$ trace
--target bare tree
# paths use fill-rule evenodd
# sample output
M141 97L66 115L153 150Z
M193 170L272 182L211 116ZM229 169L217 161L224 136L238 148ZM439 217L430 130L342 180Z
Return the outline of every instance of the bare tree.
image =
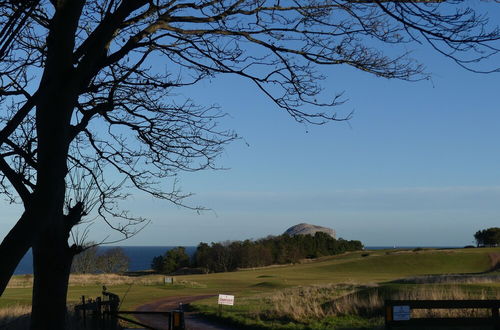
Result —
M128 271L130 261L123 248L119 247L110 248L103 251L96 242L92 242L82 249L82 252L78 253L73 259L71 267L71 272L80 274L113 273L122 273Z
M71 272L79 274L92 274L97 272L98 248L98 246L93 244L82 250L82 252L76 255L73 260L71 267Z
M405 47L425 43L469 70L486 72L479 62L497 54L498 29L460 2L426 3L373 1L297 0L293 1L273 0L13 0L0 3L0 101L2 105L0 139L0 188L5 198L24 205L24 213L0 244L0 293L4 289L17 264L29 247L33 248L35 282L33 290L32 329L63 329L68 277L73 256L82 250L81 243L67 244L72 231L91 211L126 237L135 232L134 226L145 221L121 210L116 203L134 188L179 205L188 196L177 189L165 190L165 182L174 183L177 172L216 168L215 160L225 144L237 138L233 132L219 129L216 122L223 114L215 106L198 106L192 98L181 98L175 91L205 79L224 74L237 75L252 82L279 107L299 122L316 124L349 119L332 113L332 107L342 103L340 95L323 95L321 86L322 74L318 68L323 65L345 65L380 77L410 80L426 79L423 67L411 57Z
M124 250L120 247L116 247L107 250L97 256L97 265L100 272L105 273L122 273L128 271L129 265L129 259Z

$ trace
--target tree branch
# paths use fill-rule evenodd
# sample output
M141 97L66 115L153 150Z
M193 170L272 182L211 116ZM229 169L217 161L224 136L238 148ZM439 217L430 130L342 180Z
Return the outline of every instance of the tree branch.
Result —
M24 205L28 206L31 199L31 193L23 183L24 179L21 175L13 170L8 164L3 157L0 157L0 171L5 175L16 191L22 200Z

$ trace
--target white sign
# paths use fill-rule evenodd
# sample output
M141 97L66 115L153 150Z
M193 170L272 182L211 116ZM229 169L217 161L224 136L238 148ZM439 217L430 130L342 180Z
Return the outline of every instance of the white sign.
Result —
M227 295L219 294L218 299L218 304L221 305L228 305L233 306L234 304L234 295Z
M173 278L171 277L165 277L164 280L165 284L172 284L173 282Z
M393 320L396 321L405 321L410 320L410 306L393 306Z

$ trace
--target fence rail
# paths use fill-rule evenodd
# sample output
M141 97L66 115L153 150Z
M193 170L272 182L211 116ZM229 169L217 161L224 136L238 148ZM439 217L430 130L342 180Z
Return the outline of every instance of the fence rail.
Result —
M500 330L500 319L499 314L500 304L500 300L385 300L385 323L386 329L394 329L398 327L411 326L422 326L423 330L427 326L458 326L489 326L491 329ZM415 309L483 309L491 311L491 316L487 317L460 317L454 318L450 317L422 318L412 318L410 312Z

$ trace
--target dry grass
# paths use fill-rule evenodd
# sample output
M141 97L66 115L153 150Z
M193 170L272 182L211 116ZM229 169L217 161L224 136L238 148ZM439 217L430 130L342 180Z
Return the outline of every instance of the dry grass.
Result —
M69 281L69 286L82 286L105 285L126 285L130 284L141 285L155 285L164 284L164 275L131 276L127 276L115 274L71 274ZM9 282L7 288L28 288L33 286L33 275L21 275L19 276L13 276Z
M496 283L500 283L500 274L476 275L463 274L459 275L436 275L418 276L406 278L394 281L394 283L417 284L479 284Z
M25 288L32 287L33 283L33 275L27 275L20 275L12 276L7 286L7 288Z
M29 315L31 311L31 306L25 305L14 305L4 308L0 309L0 329L23 329L29 327Z
M387 295L384 294L378 290L372 290L348 295L335 300L325 305L325 313L329 315L345 315L349 314L353 315L372 316L382 315L385 299L404 300L440 300L444 299L449 300L485 299L494 298L485 290L475 291L473 292L458 286L450 286L444 287L434 286L430 288L423 288L403 290ZM454 309L450 310L414 310L411 317L459 317L457 316L473 317L484 316L484 313L489 312L484 310Z
M366 289L370 287L376 287L376 285L360 286L349 284L331 284L327 285L321 285L292 288L286 289L278 292L274 292L272 296L266 298L267 306L272 306L271 308L263 312L264 318L277 319L287 319L297 321L302 321L305 319L313 318L317 319L322 318L329 314L325 311L324 304L333 298L338 297L347 296L361 289Z
M5 330L26 330L30 328L30 320L31 306L27 305L15 305L0 309L0 329ZM66 330L93 330L91 326L84 327L81 322L77 319L73 313L72 308L68 308L68 314L66 324Z
M71 274L69 281L69 286L80 286L103 285L126 285L130 284L139 285L153 285L164 284L164 275L157 275L137 276L139 277L131 276L127 276L115 274Z
M207 286L206 284L202 284L198 282L194 281L183 280L179 280L174 283L177 285L178 285L189 288L206 288Z
M366 317L377 317L383 315L384 299L407 300L433 300L446 299L455 300L478 299L498 299L498 296L492 298L491 293L484 290L475 291L467 290L459 286L435 286L423 288L415 288L389 293L376 287L357 286L345 285L336 285L305 287L284 290L267 298L269 308L261 313L263 318L285 319L300 322L309 319L321 319L329 316L356 315ZM412 317L477 317L490 315L489 311L482 309L475 310L469 309L454 309L450 310L412 310Z

